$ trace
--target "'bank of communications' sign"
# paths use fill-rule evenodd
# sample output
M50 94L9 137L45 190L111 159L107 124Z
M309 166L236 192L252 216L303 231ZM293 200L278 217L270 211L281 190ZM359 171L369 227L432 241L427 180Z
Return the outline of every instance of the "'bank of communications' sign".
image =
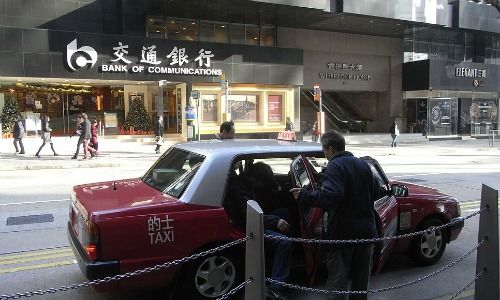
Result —
M200 49L197 56L192 60L186 53L185 48L179 48L176 46L165 56L158 56L156 45L143 45L140 55L140 59L135 63L132 61L128 50L129 46L119 42L117 46L113 48L113 54L114 58L110 60L108 64L100 64L99 71L105 73L134 73L157 74L191 75L212 76L219 76L223 73L221 69L213 69L211 66L211 60L214 56L211 50ZM91 69L97 62L98 58L98 54L96 50L89 46L78 47L76 38L66 46L66 62L67 66L70 70L75 71L80 68L84 68Z

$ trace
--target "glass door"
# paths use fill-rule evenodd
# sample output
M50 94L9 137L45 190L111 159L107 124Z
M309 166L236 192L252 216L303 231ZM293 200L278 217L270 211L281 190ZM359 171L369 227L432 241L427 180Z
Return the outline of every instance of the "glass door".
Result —
M470 108L471 130L471 135L485 135L489 134L490 130L497 129L498 112L497 99L473 99Z

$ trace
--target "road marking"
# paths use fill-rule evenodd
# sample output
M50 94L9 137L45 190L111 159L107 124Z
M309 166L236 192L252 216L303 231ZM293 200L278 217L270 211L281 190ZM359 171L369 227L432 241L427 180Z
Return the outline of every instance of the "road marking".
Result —
M9 260L21 258L33 257L42 255L46 255L58 253L68 253L72 251L69 247L65 247L63 248L57 248L49 250L45 250L41 251L37 250L32 250L25 252L12 254L0 255L0 262L2 262L6 260Z
M49 203L61 202L65 202L70 200L68 197L67 199L63 199L47 200L36 201L28 202L22 202L4 203L0 204L0 206L20 205L32 204Z
M475 292L475 289L470 289L463 292L458 296L455 298L453 299L463 299L469 297L474 296ZM437 298L433 299L435 300L448 300L450 299L452 295L446 295L448 296L444 296Z
M39 269L60 266L75 264L73 258L72 260L50 263L40 264L28 266L11 268L5 269L0 269L0 274L6 273L10 273L22 271Z
M68 252L64 252L55 254L44 255L32 256L28 256L26 257L7 260L8 259L2 260L0 260L0 266L2 265L17 264L28 262L32 262L46 259L61 258L74 257L73 252L71 251L66 251Z

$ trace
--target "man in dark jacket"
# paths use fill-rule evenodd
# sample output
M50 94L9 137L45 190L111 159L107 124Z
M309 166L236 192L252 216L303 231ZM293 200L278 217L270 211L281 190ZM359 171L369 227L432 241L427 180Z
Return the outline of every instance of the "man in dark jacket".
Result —
M25 151L24 146L22 140L24 138L25 134L25 129L22 120L20 116L15 116L14 118L14 122L13 135L14 139L13 143L15 147L16 153L21 154L25 154ZM19 143L20 151L19 150L17 143Z
M331 240L354 239L368 239L377 237L374 206L375 188L373 174L367 163L355 157L349 152L345 151L345 141L342 135L335 131L329 131L321 137L323 151L329 162L326 168L321 189L314 191L306 189L295 188L291 190L296 198L305 205L324 208L328 215L328 221L326 238ZM351 290L367 290L371 271L373 248L373 244L341 244L328 248L327 259L328 279L325 287L329 290L348 290L349 278L352 282ZM348 299L367 299L367 294L362 295L352 295ZM344 296L336 295L328 299L345 299Z

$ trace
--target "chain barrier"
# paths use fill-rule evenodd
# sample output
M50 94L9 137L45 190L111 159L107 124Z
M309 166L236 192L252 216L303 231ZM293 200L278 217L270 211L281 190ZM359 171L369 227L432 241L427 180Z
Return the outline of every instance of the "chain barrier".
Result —
M227 293L222 296L216 299L219 300L223 300L230 299L228 298L236 293L248 284L254 281L252 280L254 279L250 278L240 284L236 287Z
M451 300L453 300L467 289L470 285L476 281L483 275L484 275L484 271L481 271L481 272L477 274L475 278L468 283L462 288L455 293L450 299Z
M460 262L477 250L480 246L481 247L486 240L483 240L470 250L457 259L453 261L447 265L431 273L408 282L389 287L371 290L363 291L358 290L354 291L347 291L329 290L310 288L297 285L291 284L286 283L268 278L265 279L270 283L293 289L309 292L321 293L328 295L350 295L371 294L380 293L396 289L398 289L421 282L447 270L456 264Z
M164 269L191 261L207 255L215 253L239 244L247 241L251 237L246 237L228 243L209 250L203 251L186 257L150 267L126 273L85 282L77 283L67 286L62 286L58 288L52 288L44 290L30 291L22 293L17 293L10 295L1 295L0 300L17 299L25 297L31 297L37 295L53 294L59 292L77 289L83 287L88 287L92 285L96 285L121 280Z
M464 222L469 219L479 214L485 210L480 210L464 218L455 220L445 224L420 231L396 236L392 236L379 238L365 239L338 240L320 240L299 238L295 238L283 236L276 236L265 234L264 237L270 239L280 240L284 240L294 242L310 244L347 244L370 243L374 243L392 240L397 239L407 238L417 236L456 225L456 224Z

